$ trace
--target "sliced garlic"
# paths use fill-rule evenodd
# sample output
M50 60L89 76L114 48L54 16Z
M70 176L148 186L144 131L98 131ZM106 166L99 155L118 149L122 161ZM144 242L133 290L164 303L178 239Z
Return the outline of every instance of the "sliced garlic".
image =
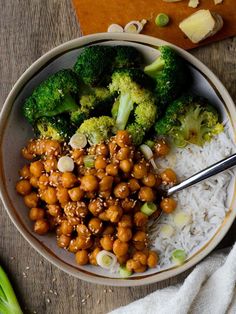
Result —
M60 160L59 158L57 166L59 171L62 172L69 172L73 171L74 167L74 162L72 158L68 156L62 156L64 157L60 157Z
M197 7L199 4L199 0L189 0L188 6L193 8L197 8Z
M115 255L109 251L103 250L99 252L96 257L97 264L101 267L105 269L112 269L115 265L117 263L117 259Z
M191 217L188 213L181 211L175 214L173 219L177 227L182 228L187 225L191 223Z
M111 32L116 33L124 32L124 31L123 27L118 24L112 24L108 27L107 32Z
M171 238L173 235L175 230L174 229L171 225L165 224L161 226L160 231L160 235L164 238Z
M124 28L124 32L129 33L140 33L142 31L144 24L143 26L142 22L136 21L130 21L129 24L128 22Z
M84 148L87 144L87 139L85 135L81 133L75 133L71 138L69 142L69 145L74 149Z

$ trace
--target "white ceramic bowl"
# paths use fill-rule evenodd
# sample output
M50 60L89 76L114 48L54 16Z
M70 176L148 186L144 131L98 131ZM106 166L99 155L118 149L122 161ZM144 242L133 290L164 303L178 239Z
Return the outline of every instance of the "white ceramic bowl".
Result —
M81 48L93 44L125 44L137 47L144 55L147 62L153 61L158 53L155 47L165 44L172 46L190 65L191 70L194 74L196 83L194 89L208 98L217 105L224 117L230 117L233 134L236 127L236 110L233 102L227 91L222 84L209 69L189 53L177 47L156 38L142 35L104 33L82 37L63 44L48 52L31 65L19 79L12 89L2 109L0 120L0 187L2 200L9 215L15 225L28 242L42 255L51 262L66 272L81 279L95 283L122 286L135 286L153 283L172 277L186 270L197 263L213 250L225 235L229 229L236 215L236 199L234 191L234 182L228 197L228 202L231 206L222 224L211 239L186 261L184 265L157 272L155 269L139 275L134 275L129 279L112 278L115 276L107 273L100 268L91 266L80 267L74 263L74 255L57 247L55 239L55 235L39 236L32 232L32 225L27 216L28 210L24 205L21 197L17 196L15 190L15 184L18 178L18 172L24 162L20 155L20 150L33 134L30 127L23 118L21 112L21 106L24 99L31 94L34 87L51 74L63 68L72 66Z

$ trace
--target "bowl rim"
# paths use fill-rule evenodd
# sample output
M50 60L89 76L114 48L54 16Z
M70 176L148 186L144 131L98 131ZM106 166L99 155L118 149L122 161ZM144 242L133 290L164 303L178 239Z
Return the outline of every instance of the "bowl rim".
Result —
M0 162L2 162L2 143L4 131L4 127L7 122L9 116L15 99L27 81L28 81L47 63L52 59L70 50L83 47L90 44L99 43L110 40L113 41L120 41L135 42L141 44L145 44L154 47L165 45L171 46L183 56L185 60L192 64L207 77L208 77L221 97L227 105L232 120L236 122L236 109L234 103L227 90L211 70L195 57L186 51L168 42L150 36L138 34L114 33L98 33L77 38L66 42L52 49L43 55L32 64L20 77L14 85L7 97L0 114ZM128 287L145 285L155 283L175 276L187 270L198 263L210 253L218 244L223 238L232 224L236 216L236 212L231 209L227 219L216 232L209 242L200 249L191 259L181 266L157 273L132 279L121 279L97 276L96 274L91 274L80 271L62 261L57 257L50 254L21 224L13 208L5 186L3 180L0 180L0 195L4 206L10 218L18 230L31 246L40 254L50 262L65 272L78 278L93 283L107 285ZM3 178L3 170L0 166L0 177Z

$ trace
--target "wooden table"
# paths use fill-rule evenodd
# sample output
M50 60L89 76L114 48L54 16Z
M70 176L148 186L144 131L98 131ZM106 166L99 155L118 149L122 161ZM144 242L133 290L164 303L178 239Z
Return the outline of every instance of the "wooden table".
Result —
M134 288L112 288L94 285L76 279L62 272L44 259L26 242L13 225L4 209L0 203L0 262L9 274L15 290L25 313L51 313L55 314L106 313L111 310L145 296L155 290L179 282L185 278L188 272L176 277L157 284ZM80 30L70 0L0 0L0 7L1 16L0 21L0 101L1 106L13 85L20 75L40 56L52 48L66 41L81 36ZM225 85L234 99L236 100L236 86L235 82L236 68L235 56L236 52L236 38L217 43L192 51L192 53L212 69ZM232 244L236 238L234 225L220 246L224 247ZM81 301L86 298L86 302Z

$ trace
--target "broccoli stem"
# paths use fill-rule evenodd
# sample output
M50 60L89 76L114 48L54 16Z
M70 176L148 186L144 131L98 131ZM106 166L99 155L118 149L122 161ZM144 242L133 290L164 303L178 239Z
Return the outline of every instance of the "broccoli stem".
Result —
M121 94L119 100L119 106L118 113L116 121L116 126L118 130L124 130L128 121L130 114L133 109L133 102L129 94L127 93L123 94Z
M1 266L0 267L0 313L9 314L13 314L11 313L18 314L23 314L12 287L8 278Z
M162 57L158 57L154 62L144 68L144 72L148 75L154 78L157 76L158 72L159 72L164 68L165 62Z

